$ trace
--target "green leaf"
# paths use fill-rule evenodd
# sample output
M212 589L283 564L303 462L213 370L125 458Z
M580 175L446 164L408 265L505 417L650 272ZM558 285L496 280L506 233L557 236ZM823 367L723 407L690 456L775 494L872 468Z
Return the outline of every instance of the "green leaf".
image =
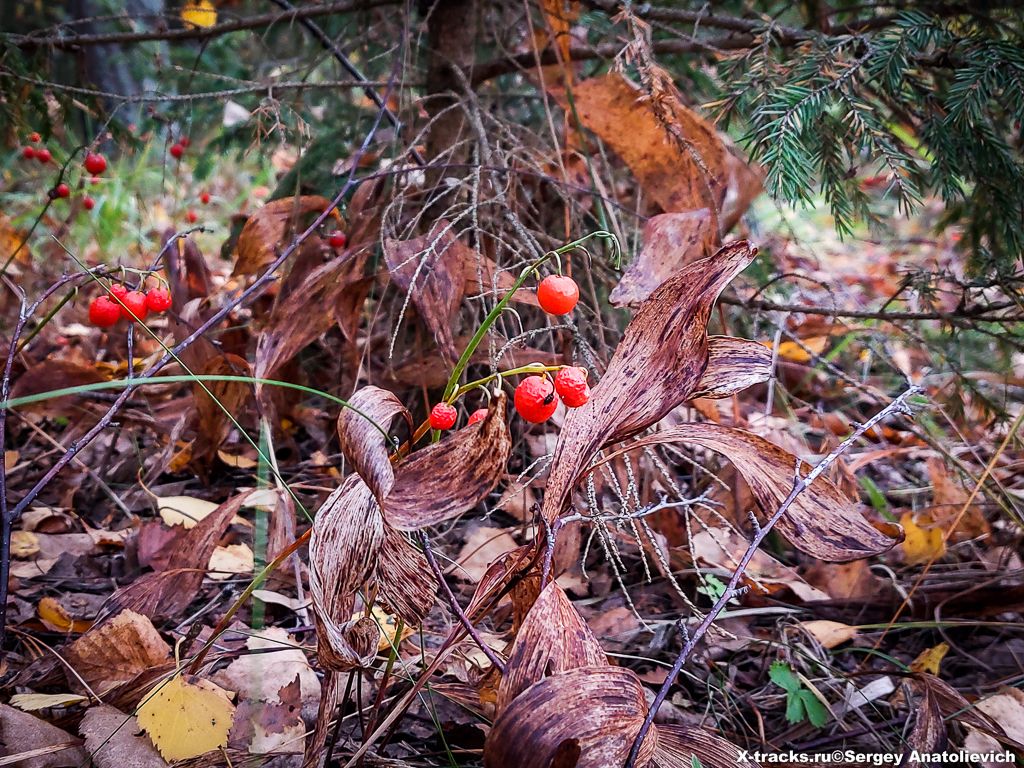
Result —
M802 722L806 719L806 714L803 699L795 692L790 691L787 694L786 718L789 723L794 724Z
M828 721L828 710L814 694L811 690L803 689L796 694L806 712L807 718L812 725L817 728L823 728Z
M771 681L791 694L795 693L800 690L801 684L799 679L787 663L781 661L774 661L770 667L769 674Z
M702 764L698 757L692 754L691 757L691 768L703 768Z

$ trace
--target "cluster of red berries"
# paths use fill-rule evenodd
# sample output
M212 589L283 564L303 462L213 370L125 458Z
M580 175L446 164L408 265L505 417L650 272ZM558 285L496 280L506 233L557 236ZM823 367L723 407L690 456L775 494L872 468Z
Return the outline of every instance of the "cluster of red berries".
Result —
M516 410L525 421L532 423L541 423L549 419L556 409L560 398L570 408L582 407L589 400L591 392L587 380L588 371L581 367L562 367L552 380L546 376L530 375L523 379L515 389L514 402ZM454 406L444 401L433 406L429 416L430 428L438 430L452 429L457 420L457 412ZM469 416L468 425L476 424L486 417L488 409L478 409Z
M179 160L184 156L186 150L190 145L190 138L183 136L169 148L169 152L174 159Z
M52 159L52 153L45 147L41 147L37 148L31 145L41 143L41 135L37 132L32 132L29 136L29 144L22 149L22 158L29 160L34 159L43 164L48 164Z
M93 299L89 307L89 321L98 327L105 328L113 326L121 319L143 321L149 312L162 313L171 307L172 303L171 295L167 289L158 287L145 291L131 290L122 284L116 283L108 287L109 295L101 295Z
M46 164L52 160L52 153L45 147L37 148L31 145L41 143L41 135L37 132L32 132L29 137L29 144L22 149L22 156L26 159L35 159L41 163ZM85 171L90 175L93 186L99 182L99 176L107 169L107 160L101 153L89 152L85 157L83 164ZM70 197L71 193L70 185L61 181L49 191L50 199L65 199ZM83 207L87 210L93 210L96 204L93 198L87 195L82 200Z

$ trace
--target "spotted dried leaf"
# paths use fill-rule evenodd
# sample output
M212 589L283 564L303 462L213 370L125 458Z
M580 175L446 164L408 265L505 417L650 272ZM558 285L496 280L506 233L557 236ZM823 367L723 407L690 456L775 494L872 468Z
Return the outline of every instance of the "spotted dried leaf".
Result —
M341 450L379 500L392 489L395 475L389 457L389 446L382 430L387 430L396 417L401 416L411 430L412 420L408 411L392 392L373 386L367 386L357 391L349 400L351 408L343 408L338 418L337 427Z
M706 329L713 303L723 288L752 261L757 251L744 240L722 247L713 257L695 262L674 274L642 303L627 328L606 371L586 405L568 412L556 446L542 510L545 520L552 521L564 510L573 487L600 448L636 434L655 423L691 395L699 383L708 363L708 341Z
M647 710L643 689L637 676L630 670L617 667L601 666L580 668L545 678L526 689L498 716L485 742L484 763L487 768L548 768L558 760L578 768L605 768L624 764L634 739L639 732ZM652 728L645 738L636 764L642 766L649 763L657 744L657 728Z
M715 399L728 397L756 384L769 380L772 372L772 351L756 341L726 336L711 336L709 340L708 350L709 354L707 366L694 392L690 395L691 399L700 397Z
M706 208L693 211L666 213L651 217L644 225L643 236L643 247L609 295L609 301L616 306L634 305L644 300L676 271L687 264L710 255L717 239L711 212Z
M286 246L285 239L289 232L299 231L295 225L301 220L320 214L330 205L331 201L321 196L302 196L284 198L272 201L258 209L246 222L239 236L236 248L237 254L233 275L254 275L273 262L277 254L277 250Z
M607 664L607 657L583 618L556 583L552 582L546 586L529 611L517 635L504 673L499 684L496 704L499 714L520 694L530 686L548 676L583 667L598 667Z
M377 555L377 563L375 571L378 587L378 601L385 606L388 612L398 616L409 626L419 626L433 604L438 586L424 554L410 544L401 533L385 523L385 536Z
M511 438L505 416L506 397L500 393L491 401L486 418L477 425L459 430L447 439L417 451L397 467L395 484L382 501L384 515L389 524L400 530L414 530L451 519L476 505L494 488L504 473L511 449Z
M903 531L898 525L879 523L877 528L865 518L857 505L825 477L820 477L798 496L776 527L796 548L818 559L834 562L843 562L871 556L888 550L902 539ZM694 423L675 426L631 443L626 451L663 443L682 442L700 446L726 456L742 475L765 514L773 514L789 494L798 460L795 456L753 433L710 423ZM801 472L808 473L813 467L800 461Z
M473 259L473 251L457 240L448 221L441 219L427 235L404 241L389 238L384 241L384 256L393 281L411 300L424 324L433 335L439 347L450 360L456 358L452 332L452 322L464 292L464 265Z

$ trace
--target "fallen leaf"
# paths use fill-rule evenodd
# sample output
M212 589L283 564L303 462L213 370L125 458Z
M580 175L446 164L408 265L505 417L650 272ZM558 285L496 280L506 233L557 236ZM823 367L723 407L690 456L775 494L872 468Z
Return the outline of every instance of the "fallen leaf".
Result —
M475 584L481 580L492 562L502 555L516 548L517 544L508 531L493 526L482 524L474 524L463 535L463 545L456 559L457 568L452 572L460 578Z
M937 560L945 554L946 548L943 528L935 523L931 516L926 513L916 513L909 511L901 515L900 522L905 531L905 540L901 543L907 565L913 565Z
M826 620L813 620L799 623L801 627L811 635L824 649L832 649L854 638L859 634L859 630L855 627L838 622Z
M910 666L911 671L919 673L926 673L938 677L941 662L948 652L950 647L947 643L943 642L921 652L914 660Z
M499 715L486 739L484 750L484 764L489 768L549 768L558 758L570 760L562 764L582 768L605 768L624 764L633 740L638 733L646 712L646 702L640 681L632 670L608 666L578 668L542 679L520 693ZM643 743L637 762L639 766L648 765L656 745L658 728L652 728Z
M77 674L100 695L121 683L128 682L147 669L160 665L169 658L170 648L157 631L149 618L126 609L110 620L94 627L64 649L64 655ZM69 683L74 687L77 683L77 676L69 674Z
M821 356L828 344L829 336L816 336L796 341L784 341L779 344L777 354L779 358L797 363L806 363L811 361L813 356ZM774 346L770 340L763 343L769 350L773 350Z
M245 645L249 652L241 655L225 668L214 674L212 679L219 685L237 693L240 699L281 703L279 692L298 677L302 701L316 701L320 698L321 687L318 677L310 666L305 654L285 629L278 627L269 627L253 631L247 638Z
M97 768L166 768L166 764L148 737L140 734L140 729L136 718L109 706L101 704L88 709L79 726L79 732L85 739L85 747L92 759L92 764Z
M165 760L172 761L189 759L226 745L232 724L235 708L229 699L230 694L209 681L199 679L188 683L180 673L169 680L160 682L145 695L135 714L139 725L149 736Z
M226 546L217 546L210 559L208 567L210 579L221 581L237 574L251 574L255 566L254 552L245 542Z
M91 627L92 622L73 619L66 609L53 597L45 597L40 600L37 608L39 617L44 624L52 630L67 633L84 633Z
M24 711L29 712L55 707L64 707L83 702L89 700L85 696L69 693L47 694L31 693L12 694L9 703L13 706Z
M169 496L155 498L160 517L168 526L181 525L187 529L193 528L197 523L218 508L218 504L202 499L185 496Z
M772 359L771 352L757 342L739 338L720 336L711 336L708 341L708 363L690 398L706 398L717 399L729 397L754 385L766 381L771 377L772 367Z
M210 0L190 0L181 8L180 17L184 25L188 28L208 28L214 26L217 21L217 13L216 8Z
M11 533L10 552L12 557L20 559L28 559L33 557L39 553L40 549L39 538L33 532L18 530Z
M294 679L291 683L281 688L273 701L245 700L237 707L229 740L231 746L246 750L252 754L302 754L305 747L305 726L301 714L300 680Z
M702 768L760 768L757 762L740 758L745 751L717 735L702 729L672 724L658 724L658 740L651 765L654 768L695 768L694 757L698 759Z

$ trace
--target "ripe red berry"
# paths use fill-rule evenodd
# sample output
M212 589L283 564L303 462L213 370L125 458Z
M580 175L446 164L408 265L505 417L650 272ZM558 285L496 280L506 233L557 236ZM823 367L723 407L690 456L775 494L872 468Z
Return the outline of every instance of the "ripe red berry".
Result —
M443 402L435 405L430 412L429 422L432 429L443 430L449 429L455 424L457 417L457 411L452 405Z
M94 153L90 153L85 156L84 165L85 169L92 175L95 176L103 173L107 166L107 162L105 158L102 154Z
M90 303L89 310L89 319L92 324L102 328L110 327L117 323L121 316L121 306L107 296L98 296Z
M344 232L336 231L329 236L328 242L331 247L335 249L339 249L344 248L347 242L347 237Z
M139 291L128 291L122 299L124 306L120 307L121 316L129 320L135 319L144 320L148 312L146 294Z
M204 191L200 196L200 200L202 204L209 204L211 199L210 193Z
M94 209L95 205L95 200L89 196L85 196L83 200L83 206L85 209L90 211Z
M113 283L109 288L109 293L123 301L125 296L128 294L129 290L125 285L118 283Z
M514 403L517 411L523 419L531 423L541 423L547 420L557 408L558 400L554 387L549 378L533 375L522 380L515 390Z
M184 153L184 147L180 143L176 143L170 147L169 153L176 159L180 159Z
M482 408L473 412L469 417L468 421L468 425L472 425L482 421L486 418L488 411L486 408Z
M579 297L579 290L575 281L571 277L556 275L552 275L543 279L537 289L537 299L542 309L550 314L557 315L565 315L571 312L577 304Z
M148 291L146 295L146 302L149 310L156 313L161 313L172 307L172 299L169 291L164 288L155 288Z
M180 137L178 142L182 147L186 148L190 146L190 138L186 136Z
M29 136L29 141L33 143L37 143L41 141L41 135L37 132L32 132Z
M22 150L22 157L25 159L32 159L36 157L36 150L31 146L25 146Z
M590 389L587 383L587 369L580 367L566 367L559 370L555 375L554 384L555 390L566 406L574 408L584 405L590 399Z
M64 198L68 198L70 195L70 190L69 186L65 183L60 183L55 187L53 191L55 197Z
M48 163L52 159L52 155L50 151L44 147L37 150L35 150L35 157L37 161L44 164Z
M189 223L196 223L198 219L197 213L193 210L189 210L186 215L186 217Z

